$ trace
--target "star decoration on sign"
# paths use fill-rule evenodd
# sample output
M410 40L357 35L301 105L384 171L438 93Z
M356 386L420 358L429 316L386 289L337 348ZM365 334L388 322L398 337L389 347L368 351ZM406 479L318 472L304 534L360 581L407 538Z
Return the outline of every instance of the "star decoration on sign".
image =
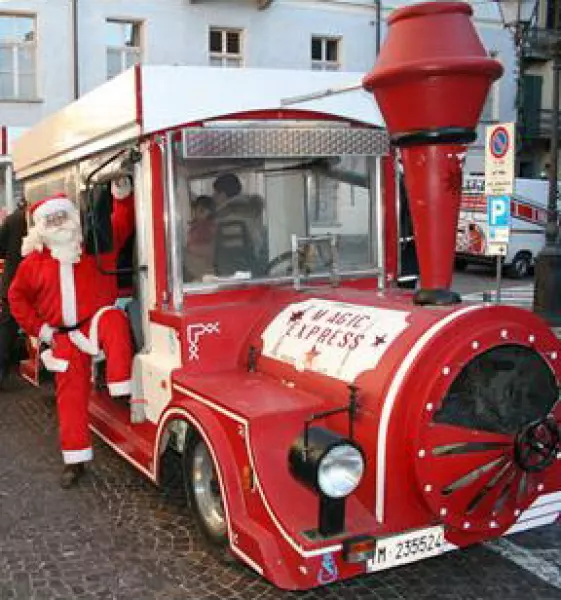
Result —
M313 346L312 349L305 353L305 361L304 365L305 369L310 369L312 368L312 364L316 357L320 355L320 354L319 350L318 352L315 346Z
M289 320L291 322L295 322L300 320L303 318L305 311L295 311L297 312L293 312Z

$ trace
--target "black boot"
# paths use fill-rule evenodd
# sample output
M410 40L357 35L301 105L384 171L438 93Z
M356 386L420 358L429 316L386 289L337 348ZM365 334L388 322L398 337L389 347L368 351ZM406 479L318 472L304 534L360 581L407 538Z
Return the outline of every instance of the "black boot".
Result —
M77 484L80 478L84 475L86 471L84 463L77 463L73 464L68 464L64 466L62 474L60 480L60 484L63 489L68 489L72 487Z

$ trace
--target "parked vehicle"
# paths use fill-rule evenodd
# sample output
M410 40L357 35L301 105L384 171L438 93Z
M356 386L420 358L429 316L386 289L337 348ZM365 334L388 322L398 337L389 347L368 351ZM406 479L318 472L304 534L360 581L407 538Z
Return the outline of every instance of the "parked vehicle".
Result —
M305 589L437 555L462 546L555 521L561 509L558 380L561 375L561 346L546 324L532 314L514 308L472 304L414 305L412 291L396 288L399 240L395 161L381 118L370 96L360 90L305 99L310 92L357 83L358 74L138 66L44 120L19 140L14 151L15 169L31 202L49 193L64 191L95 219L93 231L107 231L95 203L96 189L125 168L133 174L137 217L132 288L121 291L137 344L133 367L136 403L128 407L113 401L101 384L91 393L91 430L155 484L160 483L162 454L174 451L181 456L187 497L203 533L213 548L230 553L281 588ZM209 264L192 245L195 206L206 207L218 180L234 176L242 187L216 210ZM38 385L43 373L34 355L23 367L24 377ZM206 237L198 232L198 251Z
M516 178L514 193L511 202L511 227L507 253L502 262L507 275L513 278L523 278L530 274L535 262L535 258L545 245L545 226L547 222L548 182L543 180ZM488 241L487 208L484 177L478 176L466 176L464 180L464 185L459 220L455 262L456 268L463 270L470 264L494 264L497 256L489 254Z

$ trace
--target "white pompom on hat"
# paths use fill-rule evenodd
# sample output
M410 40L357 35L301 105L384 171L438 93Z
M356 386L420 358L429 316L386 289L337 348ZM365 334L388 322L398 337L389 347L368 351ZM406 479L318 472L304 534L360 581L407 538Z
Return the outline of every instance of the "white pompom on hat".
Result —
M29 210L35 221L37 220L61 211L76 212L78 207L64 194L58 194L53 196L45 198L33 204Z

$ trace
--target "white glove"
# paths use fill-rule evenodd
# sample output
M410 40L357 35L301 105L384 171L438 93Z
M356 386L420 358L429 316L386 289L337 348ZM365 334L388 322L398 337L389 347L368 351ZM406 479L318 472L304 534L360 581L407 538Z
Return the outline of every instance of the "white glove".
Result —
M122 200L126 198L132 194L133 189L131 181L129 177L125 176L111 182L111 192L113 197L117 200Z
M43 342L50 345L53 339L53 336L56 330L45 322L40 328L38 338Z

